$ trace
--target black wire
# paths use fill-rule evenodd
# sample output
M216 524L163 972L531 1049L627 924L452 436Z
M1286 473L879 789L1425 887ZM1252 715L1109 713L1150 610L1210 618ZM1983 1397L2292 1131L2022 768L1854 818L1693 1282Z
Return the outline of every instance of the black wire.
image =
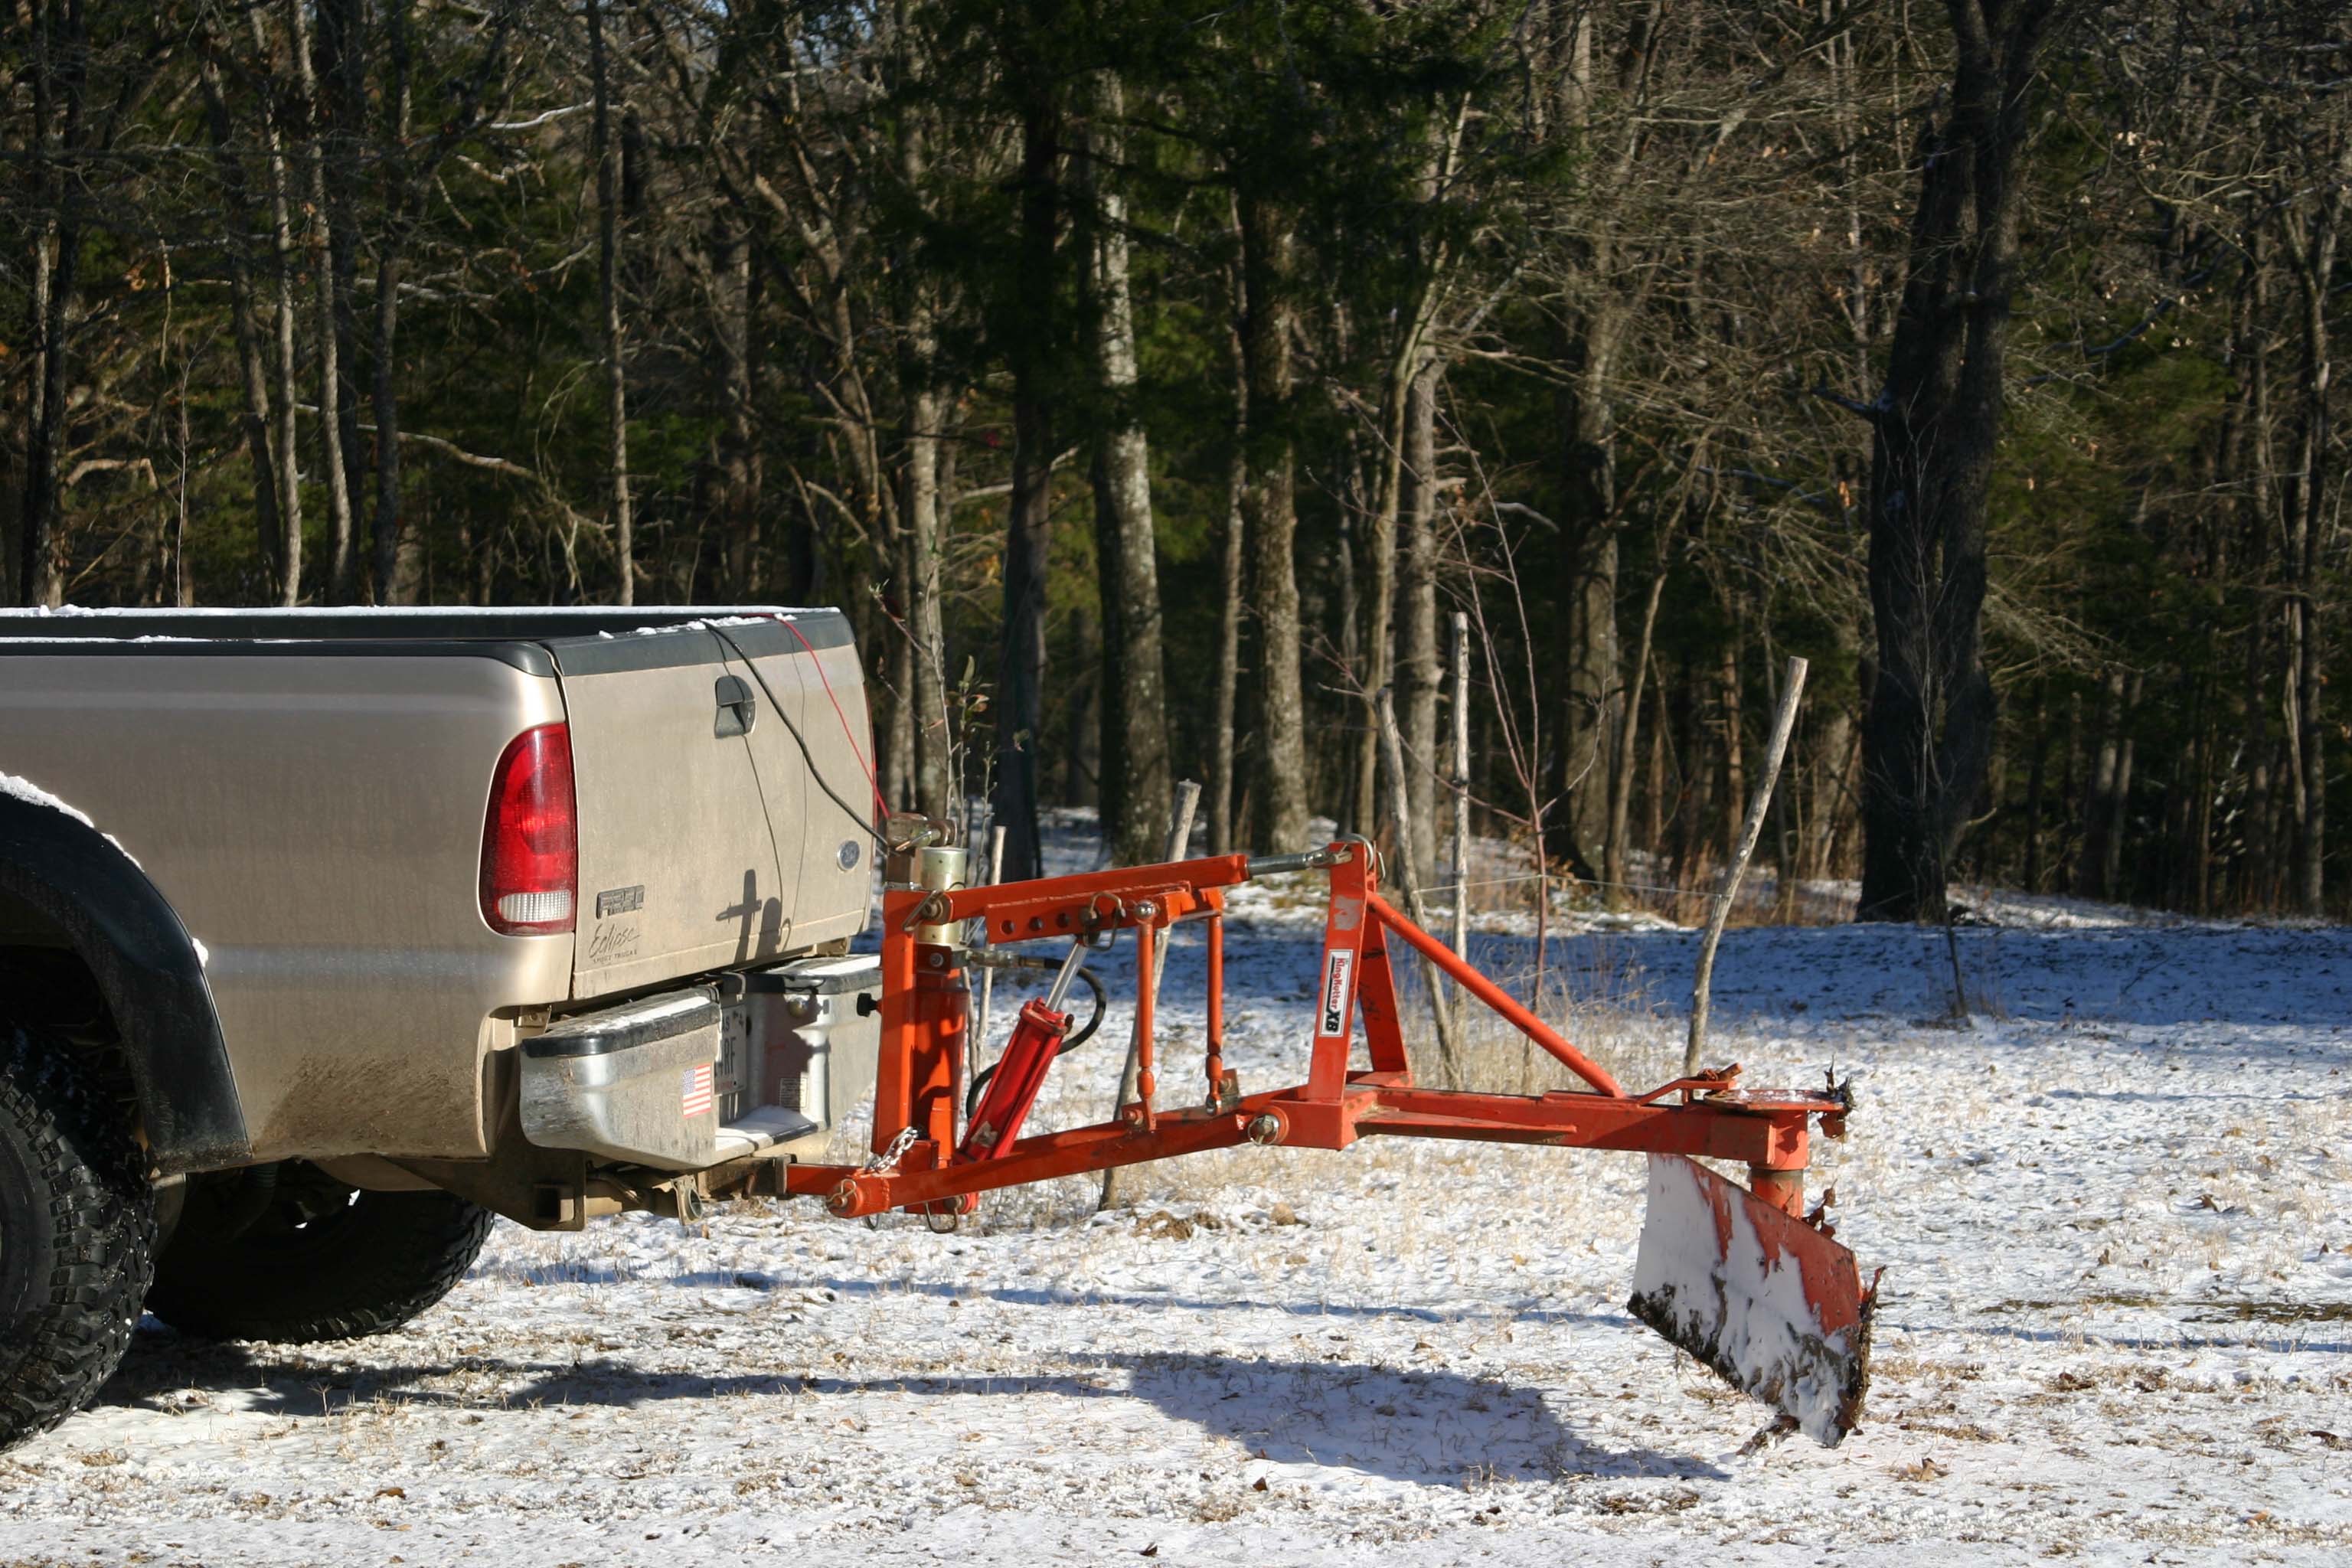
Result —
M793 737L807 764L810 776L831 800L847 813L864 834L879 841L879 827L842 798L824 779L819 771L806 742L769 685L757 664L723 628L711 625L709 628L743 660L788 731Z
M1082 1027L1064 1040L1055 1054L1055 1058L1072 1051L1091 1038L1103 1022L1107 1007L1107 994L1102 982L1089 970L1082 967L1075 972L1076 977L1086 984L1092 994L1092 1015ZM976 1110L982 1089L1003 1063L998 1061L975 1075L968 1088L965 1115L968 1121Z

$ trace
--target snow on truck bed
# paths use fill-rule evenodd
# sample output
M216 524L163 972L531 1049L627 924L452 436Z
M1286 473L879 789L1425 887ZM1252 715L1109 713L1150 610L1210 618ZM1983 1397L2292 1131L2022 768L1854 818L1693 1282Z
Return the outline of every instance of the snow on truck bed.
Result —
M0 1563L611 1564L1160 1562L1177 1564L1854 1563L2343 1563L2352 1550L2352 931L2137 921L2074 911L1959 933L1978 1022L1948 1024L1941 936L1854 927L1733 930L1717 969L1718 1051L1759 1084L1854 1073L1860 1100L1847 1142L1822 1144L1813 1186L1837 1188L1842 1240L1887 1275L1864 1426L1838 1449L1757 1438L1768 1417L1627 1317L1645 1164L1639 1156L1374 1141L1340 1154L1240 1150L1131 1175L1134 1206L1092 1218L1086 1184L992 1198L979 1226L939 1237L910 1218L838 1223L813 1205L747 1205L691 1227L636 1216L563 1237L504 1227L451 1300L405 1331L354 1345L281 1348L186 1342L152 1322L97 1407L0 1459ZM1559 942L1575 1032L1630 1081L1669 1076L1694 939L1622 926ZM1313 878L1252 891L1229 942L1231 1062L1254 1087L1302 1058L1314 963ZM1161 1081L1178 1094L1197 1063L1201 949L1180 942L1169 966ZM1126 1033L1123 1008L1050 1087L1041 1117L1100 1112ZM1499 973L1526 970L1528 942L1496 932L1473 955ZM1481 1063L1494 1087L1517 1088L1517 1052L1490 1041Z

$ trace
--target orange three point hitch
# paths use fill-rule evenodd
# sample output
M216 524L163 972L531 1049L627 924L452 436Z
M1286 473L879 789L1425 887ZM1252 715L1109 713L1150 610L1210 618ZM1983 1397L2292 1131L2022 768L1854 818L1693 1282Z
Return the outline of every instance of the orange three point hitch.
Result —
M870 1166L793 1165L784 1175L788 1191L826 1196L835 1212L856 1215L898 1207L962 1211L979 1192L1252 1142L1338 1148L1368 1135L1421 1136L1703 1155L1748 1164L1756 1191L1784 1212L1800 1206L1811 1117L1838 1118L1846 1106L1827 1095L1738 1093L1711 1079L1680 1080L1634 1100L1600 1066L1380 896L1375 852L1360 840L1341 840L1318 850L1277 857L1227 856L948 890L895 889L884 898L882 1024ZM968 1004L961 942L917 939L968 931L992 948L1136 930L1139 976L1150 974L1151 952L1175 924L1205 924L1207 940L1206 1032L1201 1101L1171 1108L1156 1104L1154 1022L1148 983L1138 987L1138 1099L1103 1124L1024 1136L1024 1122L1068 1028L1056 996L1027 1005L968 1125L959 1129ZM1329 902L1309 1028L1307 1079L1291 1087L1244 1095L1223 1068L1223 921L1226 890L1260 876L1328 868ZM1589 1091L1494 1096L1418 1086L1402 1032L1391 938L1444 973L1590 1086ZM1075 949L1063 967L1065 982L1083 961Z

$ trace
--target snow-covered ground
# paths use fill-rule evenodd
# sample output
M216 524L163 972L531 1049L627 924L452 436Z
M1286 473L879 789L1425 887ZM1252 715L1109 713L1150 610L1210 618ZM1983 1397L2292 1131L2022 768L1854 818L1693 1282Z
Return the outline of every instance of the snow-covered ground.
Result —
M919 1563L2346 1563L2352 1538L2352 931L2137 921L2117 910L1990 900L1990 924L1958 932L1975 1021L1955 1026L1942 934L1855 927L1734 929L1717 967L1718 1058L1744 1061L1750 1085L1854 1073L1862 1099L1847 1142L1822 1145L1814 1185L1837 1188L1843 1240L1887 1273L1867 1423L1839 1449L1759 1438L1767 1417L1626 1316L1644 1163L1636 1156L1371 1141L1342 1154L1241 1150L1134 1174L1130 1206L1094 1217L1090 1183L992 1198L977 1224L943 1237L908 1218L838 1223L811 1205L746 1205L694 1227L635 1216L564 1237L501 1227L470 1279L410 1331L359 1344L294 1349L188 1342L151 1323L95 1408L0 1459L0 1561L60 1564ZM1671 1076L1695 939L1621 921L1556 940L1548 957L1571 1030L1629 1082ZM1255 1088L1303 1065L1320 879L1252 891L1229 939L1230 1063ZM1066 1061L1040 1116L1099 1115L1126 1037L1118 1008L1098 1043ZM1197 1062L1201 950L1179 944L1167 976L1163 1085ZM1499 976L1527 975L1533 955L1519 921L1496 920L1473 955ZM1549 1082L1497 1036L1476 1053L1487 1087Z

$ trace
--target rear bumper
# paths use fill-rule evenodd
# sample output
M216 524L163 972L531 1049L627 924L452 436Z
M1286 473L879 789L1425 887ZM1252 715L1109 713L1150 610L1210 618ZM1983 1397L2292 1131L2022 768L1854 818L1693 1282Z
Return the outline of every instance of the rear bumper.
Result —
M878 1036L879 964L871 955L802 960L653 995L561 1021L520 1047L520 1118L526 1140L543 1148L582 1151L604 1161L670 1171L694 1170L781 1145L816 1144L871 1092Z
M584 1152L606 1160L688 1170L711 1163L717 1141L716 1072L720 1052L723 1015L713 990L697 987L570 1018L521 1045L520 1112L524 1136L538 1146Z

